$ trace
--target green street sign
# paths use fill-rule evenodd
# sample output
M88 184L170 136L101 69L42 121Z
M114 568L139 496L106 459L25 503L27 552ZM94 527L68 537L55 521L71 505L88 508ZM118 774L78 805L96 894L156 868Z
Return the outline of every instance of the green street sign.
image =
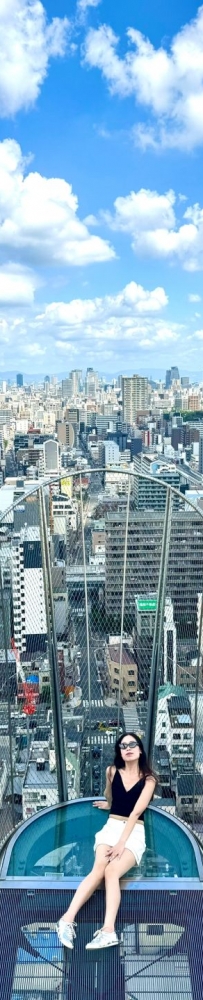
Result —
M143 612L141 611L146 612L150 611L152 612L156 612L157 604L157 599L145 599L147 600L138 599L136 603L138 611Z

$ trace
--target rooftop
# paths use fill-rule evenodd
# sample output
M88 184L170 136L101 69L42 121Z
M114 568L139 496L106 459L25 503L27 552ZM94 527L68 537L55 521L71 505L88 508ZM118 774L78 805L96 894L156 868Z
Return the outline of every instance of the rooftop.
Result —
M31 761L28 766L23 786L24 789L33 787L36 788L36 786L57 789L57 780L56 771L50 771L49 762L45 760L45 764L43 770L37 770L37 761Z
M122 649L122 665L131 665L135 666L136 662L135 658L132 652L126 647L123 642ZM120 660L120 644L116 645L111 644L108 648L109 658L110 656L111 661L119 664Z

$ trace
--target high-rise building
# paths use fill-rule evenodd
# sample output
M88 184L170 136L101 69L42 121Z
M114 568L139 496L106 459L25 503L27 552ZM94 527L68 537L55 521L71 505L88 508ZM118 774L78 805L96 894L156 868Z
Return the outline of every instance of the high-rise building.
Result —
M42 446L39 453L39 471L41 475L55 475L59 474L61 470L61 466L60 447L58 441L51 439L46 440Z
M105 465L105 467L109 466L110 465L117 465L119 464L120 454L118 445L115 441L110 439L110 440L104 442Z
M44 381L44 390L46 395L50 394L49 393L50 385L50 376L46 375Z
M172 366L171 369L171 382L176 381L180 379L179 370L177 366Z
M23 387L23 375L22 373L18 373L16 377L16 384L18 388L19 388Z
M171 369L170 369L166 371L165 384L165 388L168 389L170 388L171 384Z
M77 430L70 421L56 421L56 431L58 440L60 444L65 446L71 448L76 444L77 446ZM76 434L75 432L76 429Z
M65 400L71 399L72 397L72 381L70 377L68 377L62 380L62 398Z
M22 529L18 537L13 539L11 556L12 562L12 588L14 641L19 653L30 657L37 652L42 652L46 651L47 632L43 577L40 532L38 527Z
M148 379L134 374L132 377L124 376L122 378L122 395L123 419L126 423L131 425L136 422L138 412L147 412L148 408Z
M70 377L72 385L72 396L78 396L80 392L81 388L82 375L82 371L80 370L72 370L69 377Z
M94 368L87 368L85 383L85 392L88 397L95 398L97 390L98 390L99 384L98 374L92 369Z
M141 509L164 510L166 502L166 488L159 482L162 481L180 491L181 473L176 467L174 463L169 464L164 462L163 457L159 460L153 455L141 453L134 458L134 467L135 473L141 473L133 478L132 490L136 508ZM173 500L173 507L178 508L183 501L174 493Z
M174 380L176 381L180 379L179 370L177 366L172 366L171 369L167 370L166 372L165 385L166 389L170 388Z
M180 642L187 640L187 656L190 643L193 649L196 645L198 593L202 593L203 539L202 518L195 512L183 509L173 511L167 580L167 595L171 598L173 605L174 622L177 627L177 637ZM141 511L137 510L129 513L125 598L125 612L134 618L134 609L135 595L141 593L150 593L157 591L158 585L163 533L164 511L150 510ZM126 522L126 512L109 512L106 517L106 615L121 618ZM184 581L182 586L180 581Z

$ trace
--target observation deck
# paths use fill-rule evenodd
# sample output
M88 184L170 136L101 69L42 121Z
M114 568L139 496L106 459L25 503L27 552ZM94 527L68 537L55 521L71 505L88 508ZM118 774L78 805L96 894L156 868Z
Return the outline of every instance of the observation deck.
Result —
M64 496L61 479L38 484L17 499L10 512L4 511L0 519L0 830L2 865L0 874L1 908L2 1000L95 1000L191 1000L202 1000L203 900L203 739L202 734L203 690L203 514L184 495L159 479L125 471L125 496L98 499L93 472L89 474L89 495L85 503L81 473L70 473L73 494L78 476L73 508ZM113 761L115 739L120 732L139 732L151 762L159 776L156 797L146 812L146 850L139 867L134 867L122 881L122 897L117 919L119 947L104 953L86 954L85 944L104 920L104 884L79 911L77 936L73 953L61 948L56 932L56 922L68 905L77 886L92 866L94 835L104 824L104 814L93 808L92 800L103 795L106 765Z

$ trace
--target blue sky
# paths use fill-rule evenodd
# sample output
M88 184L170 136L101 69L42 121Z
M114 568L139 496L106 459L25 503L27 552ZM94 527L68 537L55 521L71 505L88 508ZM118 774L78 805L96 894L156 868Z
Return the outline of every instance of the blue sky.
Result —
M203 143L203 7L190 0L168 3L164 0L144 0L138 5L135 1L91 0L2 0L0 10L0 301L0 372L17 368L26 372L54 373L91 365L104 374L136 371L159 374L175 362L183 372L203 374L202 350L203 334L203 190L202 177Z

